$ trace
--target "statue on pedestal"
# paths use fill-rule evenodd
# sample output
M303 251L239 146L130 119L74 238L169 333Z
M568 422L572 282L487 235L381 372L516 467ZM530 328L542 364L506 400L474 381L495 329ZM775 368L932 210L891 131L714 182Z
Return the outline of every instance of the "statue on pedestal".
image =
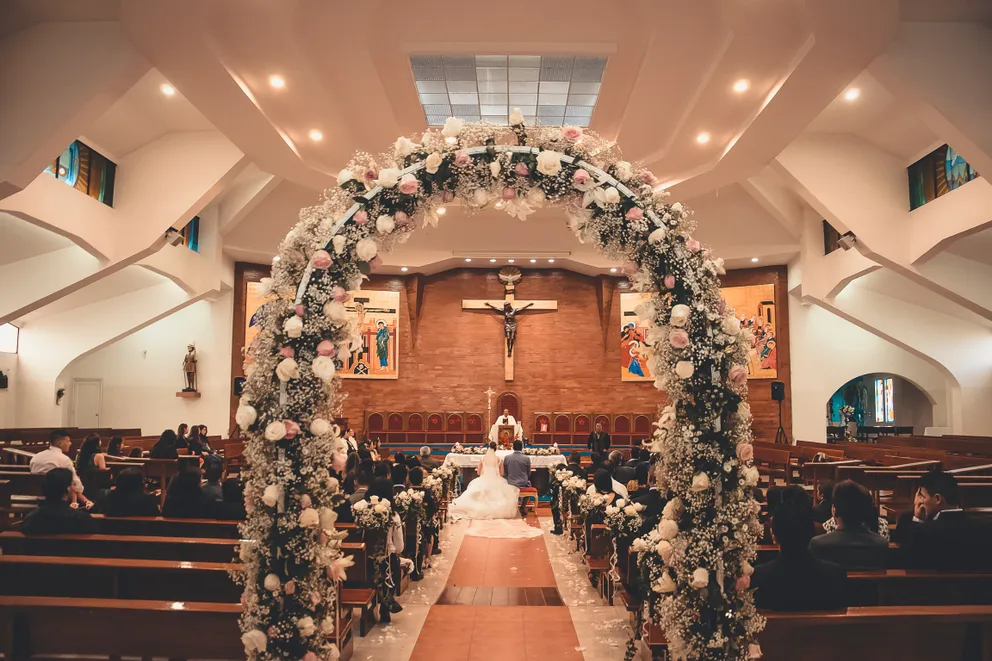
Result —
M196 356L195 345L189 343L188 348L188 352L185 357L183 363L183 368L186 386L184 387L183 392L197 392L196 384L197 360Z

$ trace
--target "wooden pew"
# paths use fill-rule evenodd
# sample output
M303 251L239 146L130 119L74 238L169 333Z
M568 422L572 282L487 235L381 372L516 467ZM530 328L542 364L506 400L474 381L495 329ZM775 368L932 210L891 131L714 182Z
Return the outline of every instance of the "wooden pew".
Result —
M784 446L772 447L764 444L754 446L754 462L763 475L769 475L769 485L774 486L776 477L781 476L787 485L792 483L792 464L791 451Z
M135 535L204 538L239 539L238 521L225 521L209 519L180 519L157 517L107 517L97 514L98 526L102 534L119 535Z
M0 547L4 554L70 557L118 558L222 563L235 561L237 555L238 540L229 539L201 538L132 535L55 535L29 536L16 531L0 532Z

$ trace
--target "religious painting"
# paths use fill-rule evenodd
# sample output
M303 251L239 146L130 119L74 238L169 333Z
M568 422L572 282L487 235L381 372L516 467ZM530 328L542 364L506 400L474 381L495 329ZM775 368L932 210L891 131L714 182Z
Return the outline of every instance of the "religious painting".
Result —
M261 320L264 308L269 299L262 295L262 284L258 282L247 282L245 292L244 363L245 367L253 363L253 353L258 335L261 328Z
M651 372L648 362L641 353L646 343L646 333L651 320L643 320L639 318L635 310L638 305L651 299L652 294L646 293L620 293L620 337L621 377L624 382L654 381L654 376Z
M945 144L920 159L908 167L910 203L910 210L914 210L956 189L979 176L974 167L965 161L953 148Z
M399 292L362 290L349 292L352 300L345 305L349 315L361 338L362 345L359 350L352 352L341 372L343 378L380 379L398 379L399 333L399 322L400 296Z
M777 367L775 286L770 284L721 288L721 292L729 307L733 308L743 328L750 330L753 335L753 340L749 351L748 374L750 379L775 379L778 375Z

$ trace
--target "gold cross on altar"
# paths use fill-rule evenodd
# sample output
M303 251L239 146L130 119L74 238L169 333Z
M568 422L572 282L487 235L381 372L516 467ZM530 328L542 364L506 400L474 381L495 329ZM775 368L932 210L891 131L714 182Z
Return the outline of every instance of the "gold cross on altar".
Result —
M557 300L515 300L514 291L516 282L523 276L516 267L507 267L500 270L499 277L504 285L505 294L503 300L463 299L461 309L495 312L503 316L504 328L504 373L505 381L513 381L514 373L513 351L517 335L517 316L527 310L540 311L556 311L558 307Z

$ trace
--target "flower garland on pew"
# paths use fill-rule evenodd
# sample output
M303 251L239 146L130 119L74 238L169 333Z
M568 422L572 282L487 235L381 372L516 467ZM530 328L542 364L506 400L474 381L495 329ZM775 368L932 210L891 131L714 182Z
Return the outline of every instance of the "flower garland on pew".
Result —
M748 336L720 296L719 279L724 266L693 238L690 214L678 203L668 203L652 172L625 161L615 143L574 126L525 128L521 112L512 112L509 128L448 119L443 129L426 131L418 140L399 137L391 152L377 157L358 152L318 204L300 212L300 220L280 246L279 257L263 287L275 297L265 307L238 421L250 436L247 451L252 468L248 498L255 506L246 526L259 541L251 580L246 585L244 628L290 632L296 612L277 609L259 599L269 567L287 557L306 557L313 582L322 573L316 560L321 535L296 532L302 494L322 509L329 500L326 484L332 458L341 448L328 423L343 397L338 370L362 343L344 308L349 296L380 262L379 253L408 238L418 222L437 226L440 206L457 200L471 213L495 204L521 221L538 208L553 204L566 212L568 228L584 243L594 243L605 256L623 263L634 290L654 293L636 312L653 323L643 352L669 402L661 416L650 447L656 454L656 482L666 498L682 502L670 542L674 549L663 573L674 587L658 592L658 619L675 658L691 661L743 661L759 653L753 639L763 626L749 591L738 588L745 566L755 556L758 525L750 500L750 411L746 404ZM281 639L273 649L249 649L254 657L297 661L309 652L329 660L332 650L308 637L291 641ZM284 504L261 507L261 493L271 484L282 490ZM314 611L297 599L299 611Z
M422 524L426 514L424 502L424 492L415 490L406 490L395 494L393 501L393 511L398 514L404 522L408 524L412 523L414 527L414 543L413 556L415 567L418 558L421 541Z
M369 557L373 560L373 581L380 603L388 609L395 599L393 589L395 585L392 580L390 556L388 549L388 537L394 509L390 501L385 499L380 500L378 496L373 496L368 500L361 500L352 505L355 525L363 534L363 538L367 544Z

